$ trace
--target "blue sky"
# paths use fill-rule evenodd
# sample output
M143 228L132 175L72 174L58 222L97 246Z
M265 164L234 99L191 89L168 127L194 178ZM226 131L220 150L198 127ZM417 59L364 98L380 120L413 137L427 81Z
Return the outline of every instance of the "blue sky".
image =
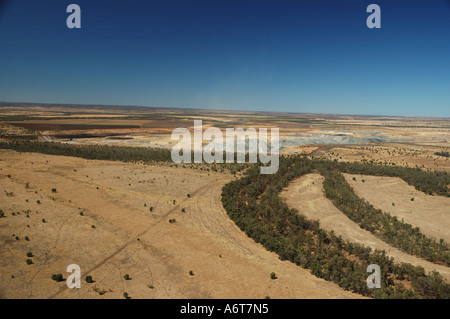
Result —
M190 108L353 114L450 117L450 0L346 0L336 1L314 0L303 1L225 0L147 0L111 1L89 0L16 0L3 2L0 8L0 101L87 104L133 105ZM381 6L381 29L368 29L366 8L371 2ZM81 29L68 29L66 7L74 2L81 7Z

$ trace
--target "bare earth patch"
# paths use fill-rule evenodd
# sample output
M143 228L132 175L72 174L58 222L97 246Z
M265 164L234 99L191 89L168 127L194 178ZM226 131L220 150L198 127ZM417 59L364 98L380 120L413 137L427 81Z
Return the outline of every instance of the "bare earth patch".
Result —
M356 175L344 174L347 181L352 187L357 195L367 201L375 207L393 215L415 227L419 227L422 233L439 241L441 238L450 243L450 198L446 197L428 195L415 189L400 178L394 177L384 177L361 175Z

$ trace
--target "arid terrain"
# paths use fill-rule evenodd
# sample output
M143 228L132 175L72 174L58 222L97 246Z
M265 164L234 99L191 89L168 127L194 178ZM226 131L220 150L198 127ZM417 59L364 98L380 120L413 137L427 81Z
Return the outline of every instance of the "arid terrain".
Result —
M345 174L346 179L360 197L364 198L377 208L381 209L414 226L420 228L423 233L438 240L443 239L448 242L450 241L450 218L449 214L450 198L439 196L431 196L417 190L399 178L391 177L380 177L374 176Z
M309 298L360 298L364 296L340 288L337 284L316 277L308 270L288 261L281 261L277 254L269 251L249 237L230 219L221 202L222 186L242 176L225 171L219 172L160 163L149 164L87 159L0 149L0 208L5 214L0 220L0 298L122 298L125 292L132 298ZM174 145L170 135L175 128L184 127L192 131L194 119L203 119L203 128L280 128L280 153L348 162L374 163L391 166L417 167L425 171L433 170L450 172L450 159L434 153L450 150L450 118L407 118L324 115L165 109L133 107L30 105L6 105L0 106L0 141L28 140L79 145L113 145L169 149ZM344 174L356 194L374 206L420 229L425 235L438 240L450 241L450 198L422 193L397 177ZM384 250L397 261L422 266L428 272L436 269L448 281L450 277L450 269L404 252L384 242L349 219L325 197L322 186L323 176L315 173L305 175L292 181L281 194L288 205L310 219L319 221L322 228L353 242ZM51 279L53 274L71 275L65 270L72 263L81 267L81 289L68 289L65 281L57 282ZM92 276L93 283L86 283L85 276ZM276 274L276 281L270 278L272 272Z
M342 290L335 284L316 278L306 270L286 261L281 262L276 254L268 252L250 239L227 217L220 200L221 188L233 176L216 173L199 173L189 169L151 166L25 153L20 154L9 150L0 150L1 188L12 195L2 194L2 208L7 216L0 219L1 257L1 298L121 298L125 291L132 298L265 298L356 298L360 296ZM81 289L68 289L65 282L56 282L51 279L52 274L61 273L67 278L66 268L70 264L79 264L83 277L91 275L95 283L89 284L82 280ZM26 265L26 252L32 252L33 265ZM270 280L271 271L277 274L278 280ZM107 291L101 296L95 289ZM124 280L124 274L129 274L130 280ZM170 223L169 219L176 219L176 223Z

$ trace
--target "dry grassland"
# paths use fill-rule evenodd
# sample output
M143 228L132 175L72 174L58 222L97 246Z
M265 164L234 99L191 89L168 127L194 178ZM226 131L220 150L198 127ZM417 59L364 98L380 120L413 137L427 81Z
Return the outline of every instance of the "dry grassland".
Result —
M232 179L231 175L200 172L188 169L152 166L105 161L93 161L76 158L24 153L0 150L0 184L3 191L1 205L6 217L0 218L0 277L0 298L121 298L125 291L132 298L263 298L267 296L274 298L359 298L360 296L342 290L337 285L314 277L310 272L287 261L280 261L277 255L267 251L240 231L228 217L221 204L221 187ZM66 267L70 264L79 264L82 274L82 289L68 289L65 282L51 281L52 274L60 273L67 279ZM32 265L26 265L27 252L32 252ZM89 284L84 281L85 275L91 275L95 283ZM276 272L278 279L270 280L270 272ZM130 280L124 280L124 274L129 274ZM175 219L176 223L169 223L169 219Z

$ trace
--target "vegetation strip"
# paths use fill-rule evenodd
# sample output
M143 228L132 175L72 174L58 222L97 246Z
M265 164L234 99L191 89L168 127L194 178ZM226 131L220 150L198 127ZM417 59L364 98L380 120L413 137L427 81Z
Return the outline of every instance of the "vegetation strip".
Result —
M203 170L217 172L223 172L226 170L234 174L247 168L251 164L233 162L235 163L213 164L176 164L172 161L170 149L145 147L120 146L106 145L78 145L66 143L54 142L40 142L21 140L13 141L0 141L0 149L11 149L20 152L30 152L54 155L69 156L97 160L107 160L147 164L156 163L166 163L176 166L197 168ZM193 151L190 156L193 158Z

